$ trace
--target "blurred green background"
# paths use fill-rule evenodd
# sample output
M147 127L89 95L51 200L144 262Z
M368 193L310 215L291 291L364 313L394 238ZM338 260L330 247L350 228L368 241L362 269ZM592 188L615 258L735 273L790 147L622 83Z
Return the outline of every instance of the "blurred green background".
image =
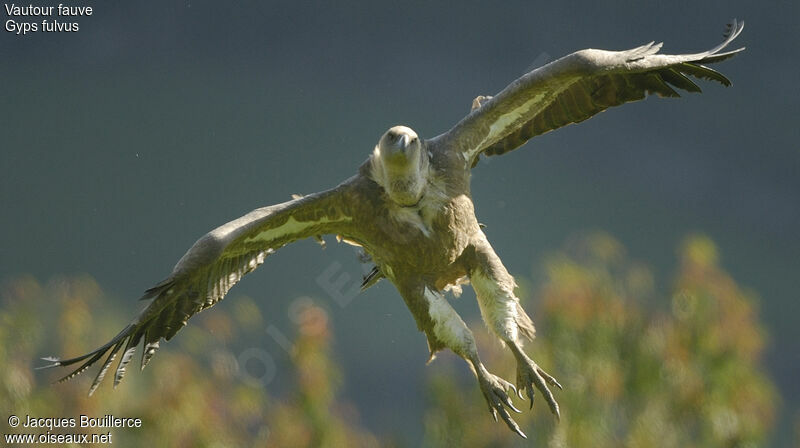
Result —
M537 139L510 155L483 160L473 175L476 211L498 253L522 286L521 294L540 331L528 351L567 386L559 396L565 417L558 426L540 405L518 418L524 429L540 445L671 446L785 446L798 443L800 350L796 272L800 269L800 167L796 43L800 37L797 2L611 3L430 3L323 5L309 2L165 2L97 4L76 33L2 34L0 204L2 304L0 311L0 398L6 415L73 416L83 413L142 417L146 428L116 432L115 445L160 446L373 444L501 446L521 442L491 419L466 366L445 353L428 367L425 342L395 290L386 281L357 297L350 294L363 272L351 248L330 243L324 252L311 240L283 249L211 311L199 316L163 349L144 373L133 372L113 394L108 384L86 399L90 377L52 387L57 372L32 370L39 356L79 354L106 341L138 310L140 292L165 276L197 236L254 208L332 186L352 174L387 127L405 123L427 137L445 131L468 111L472 97L496 92L530 68L581 48L626 49L651 40L664 40L666 52L699 51L717 44L725 22L734 16L748 23L738 42L749 50L718 68L735 83L731 88L703 84L704 94L630 104ZM510 358L487 338L470 291L454 303L479 337L489 369L512 380Z

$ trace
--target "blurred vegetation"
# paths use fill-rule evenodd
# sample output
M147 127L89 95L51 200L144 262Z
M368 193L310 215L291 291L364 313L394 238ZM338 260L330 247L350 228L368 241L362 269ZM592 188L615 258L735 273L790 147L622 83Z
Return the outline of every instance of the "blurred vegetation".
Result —
M565 389L555 393L562 410L561 423L555 424L544 402L535 397L534 412L514 416L535 446L568 447L753 447L765 445L776 416L776 390L758 362L767 337L758 320L755 295L742 289L719 267L716 248L710 240L699 235L688 238L680 249L680 267L668 294L656 292L656 279L646 266L627 260L620 244L606 234L595 234L574 242L569 249L546 261L546 279L534 295L539 306L533 317L538 324L537 338L527 350L542 367L557 377ZM486 416L484 408L468 404L474 397L459 392L465 385L453 385L442 373L431 384L432 405L427 418L426 446L528 446ZM475 331L484 361L497 373L511 380L515 375L513 359L491 340L486 331Z
M45 364L36 355L55 353L81 353L109 335L115 334L127 319L121 316L97 315L93 310L109 308L98 286L90 277L53 279L44 286L28 276L8 282L3 287L0 315L0 400L3 409L2 432L32 432L9 429L6 419L9 415L44 417L113 416L142 418L142 429L111 429L114 446L143 447L229 447L233 446L308 447L379 446L377 438L360 428L356 409L336 396L341 380L330 355L331 331L325 311L305 298L293 302L296 335L292 349L294 387L279 400L267 395L269 388L257 379L270 379L268 372L245 373L238 360L246 361L233 346L237 340L260 340L263 336L262 319L257 305L248 297L238 297L232 313L219 309L197 316L176 340L178 347L162 349L143 375L127 375L122 387L111 390L109 377L91 398L87 396L88 380L73 380L50 388L50 382L69 371L36 371L33 367ZM52 433L92 433L91 429L57 428ZM97 366L82 375L96 375ZM256 362L256 370L265 366Z
M536 290L522 287L520 293L538 325L538 339L528 346L529 354L563 383L564 391L555 391L563 415L557 425L538 395L532 412L514 415L530 439L524 441L491 419L473 379L452 373L466 366L450 357L442 357L431 366L423 446L678 447L752 447L766 445L775 417L778 396L759 359L768 337L759 322L755 294L738 286L719 266L715 245L703 236L689 237L679 250L679 268L667 293L658 290L653 273L643 264L629 261L619 243L602 233L577 240L545 262L545 277ZM29 276L8 281L3 286L0 313L0 398L5 415L62 416L118 416L143 418L143 429L113 429L115 446L187 447L242 446L308 447L383 446L393 443L361 427L357 409L338 393L343 380L332 354L332 330L327 313L308 298L293 302L295 331L292 348L293 380L290 390L276 391L243 374L242 356L236 345L263 337L263 322L257 305L248 297L237 297L231 312L219 309L199 315L151 364L146 375L128 375L125 386L113 391L105 383L92 398L86 397L87 379L50 387L53 371L34 371L39 356L55 353L77 354L115 332L128 319L124 316L97 315L94 310L109 308L100 287L89 277L52 279L44 285ZM514 382L514 360L477 322L471 322L483 360L491 371ZM11 431L2 417L3 433Z

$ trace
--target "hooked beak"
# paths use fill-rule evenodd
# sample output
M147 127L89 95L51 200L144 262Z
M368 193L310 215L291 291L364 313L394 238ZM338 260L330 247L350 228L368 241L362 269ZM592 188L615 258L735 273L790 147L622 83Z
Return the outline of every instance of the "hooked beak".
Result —
M404 150L409 147L410 138L407 134L403 134L398 142L398 145L400 149Z

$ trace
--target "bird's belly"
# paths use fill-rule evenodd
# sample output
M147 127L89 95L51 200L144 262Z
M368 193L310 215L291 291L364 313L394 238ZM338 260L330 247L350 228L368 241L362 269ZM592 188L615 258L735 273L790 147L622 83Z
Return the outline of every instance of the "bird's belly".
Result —
M376 220L376 235L369 251L377 263L390 269L387 275L415 276L440 284L440 279L453 277L453 281L466 273L458 261L474 235L479 229L471 200L464 194L429 207L409 208L400 208L390 209Z

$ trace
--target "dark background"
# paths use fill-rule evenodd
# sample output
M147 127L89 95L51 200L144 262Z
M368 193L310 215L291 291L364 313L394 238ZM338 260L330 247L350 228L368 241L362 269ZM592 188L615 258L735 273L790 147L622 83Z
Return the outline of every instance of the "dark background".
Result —
M581 2L462 2L336 5L294 2L149 1L93 3L94 15L78 19L80 32L0 35L0 103L1 279L29 273L43 280L57 274L89 273L119 301L105 305L135 312L140 292L164 277L192 242L205 232L256 207L288 200L292 193L308 193L329 187L353 174L385 129L396 124L408 124L424 137L441 134L466 114L475 95L495 93L530 68L581 48L625 49L653 40L665 40L664 52L696 52L718 44L725 22L736 16L748 24L734 47L747 46L747 52L717 67L735 83L729 89L703 82L704 93L675 100L649 100L609 111L587 122L537 138L523 149L481 165L473 174L473 193L479 219L511 273L536 282L544 255L562 246L571 235L593 229L607 230L627 247L630 256L653 265L667 284L676 262L674 249L688 232L705 232L719 244L726 270L761 297L761 314L770 334L766 365L780 389L782 408L776 444L788 440L800 405L800 330L797 326L800 204L797 59L800 9L798 2ZM330 311L336 333L336 352L345 372L345 395L358 404L367 428L419 437L424 389L427 353L423 338L393 287L385 282L342 307L316 279L328 269L351 276L345 291L361 273L351 249L333 244L323 252L311 241L285 249L230 293L257 298L273 327L287 331L288 299L304 295L316 297ZM286 355L268 334L252 344L272 353L278 365L274 393L279 395ZM468 294L455 306L473 318L478 310Z

